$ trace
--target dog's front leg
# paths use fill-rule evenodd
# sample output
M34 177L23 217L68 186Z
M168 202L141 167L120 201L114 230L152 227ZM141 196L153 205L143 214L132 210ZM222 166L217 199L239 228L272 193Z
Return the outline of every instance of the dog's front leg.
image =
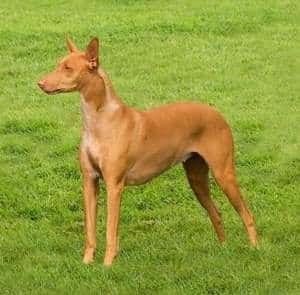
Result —
M118 227L120 214L120 210L121 196L124 186L123 182L116 182L115 181L107 183L107 216L106 239L106 249L104 261L104 265L107 266L111 265L118 251Z
M83 262L87 264L93 262L96 248L96 230L97 208L97 197L99 188L98 187L98 178L88 175L83 175L83 186L84 184L83 193L84 200L85 218L85 232L86 236L85 247Z

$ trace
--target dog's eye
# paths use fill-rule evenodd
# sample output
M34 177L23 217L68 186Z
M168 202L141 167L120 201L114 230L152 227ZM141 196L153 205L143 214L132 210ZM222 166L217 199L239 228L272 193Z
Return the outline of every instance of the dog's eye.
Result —
M68 70L72 70L72 68L66 64L64 65L64 69Z

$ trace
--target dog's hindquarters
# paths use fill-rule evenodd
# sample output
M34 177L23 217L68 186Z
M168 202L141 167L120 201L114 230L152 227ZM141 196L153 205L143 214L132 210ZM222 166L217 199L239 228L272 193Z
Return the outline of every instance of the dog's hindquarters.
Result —
M246 205L241 195L238 183L236 177L234 159L234 153L233 140L230 128L224 120L220 126L216 125L211 127L214 130L210 129L203 133L199 141L196 151L204 160L206 165L210 168L217 183L229 200L241 218L246 228L250 242L253 246L257 246L257 236L253 217ZM191 159L192 163L188 162L184 165L187 167L198 165L198 178L197 182L200 183L206 181L207 177L205 174L200 172L206 166L198 159ZM220 218L218 217L218 213L211 213L210 215L220 240L221 240L222 234L221 226L215 225ZM210 207L213 208L212 203L207 201ZM195 192L195 185L193 184L192 187ZM209 209L213 212L217 210L215 209ZM189 171L188 178L191 178L190 173ZM193 182L197 179L193 176ZM193 168L188 168L191 172ZM200 193L196 193L197 197ZM193 171L196 172L194 167ZM207 197L206 200L210 200Z

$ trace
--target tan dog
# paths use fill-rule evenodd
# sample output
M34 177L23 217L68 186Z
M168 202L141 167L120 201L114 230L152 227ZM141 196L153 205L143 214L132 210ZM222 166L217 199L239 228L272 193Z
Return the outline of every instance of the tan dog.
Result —
M225 237L220 215L209 194L208 173L210 167L218 184L240 216L247 230L248 236L252 245L256 246L257 240L254 219L244 202L241 196L235 173L232 136L229 126L218 112L209 106L196 103L179 103L167 105L146 111L140 111L127 107L115 93L107 76L99 66L98 52L99 48L99 42L97 38L91 40L85 52L80 52L75 46L71 40L67 38L68 55L61 60L56 70L48 75L38 82L39 87L48 94L75 91L80 91L83 122L83 128L81 133L80 156L81 170L83 174L86 240L83 262L88 263L93 262L96 246L96 225L98 182L99 178L103 178L106 184L107 192L107 219L106 248L104 264L111 265L118 251L118 227L120 211L121 195L125 185L138 185L146 182L178 163L183 163L189 183L201 205L207 210L220 242L224 241Z

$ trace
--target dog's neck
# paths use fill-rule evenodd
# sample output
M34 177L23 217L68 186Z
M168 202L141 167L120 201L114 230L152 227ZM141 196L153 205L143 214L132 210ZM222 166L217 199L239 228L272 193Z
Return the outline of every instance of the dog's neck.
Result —
M121 100L119 99L114 90L109 79L103 70L99 68L97 72L93 73L89 73L84 76L82 81L82 85L80 88L81 103L81 107L83 119L84 128L91 130L97 121L102 119L106 116L112 117L110 116L125 107L125 106Z
M121 101L117 96L112 86L110 81L107 76L103 70L99 68L97 72L93 73L89 73L85 75L81 84L80 90L80 94L85 103L89 104L91 109L98 111L103 111L107 109L111 109L114 105L115 108L120 107L124 105Z

